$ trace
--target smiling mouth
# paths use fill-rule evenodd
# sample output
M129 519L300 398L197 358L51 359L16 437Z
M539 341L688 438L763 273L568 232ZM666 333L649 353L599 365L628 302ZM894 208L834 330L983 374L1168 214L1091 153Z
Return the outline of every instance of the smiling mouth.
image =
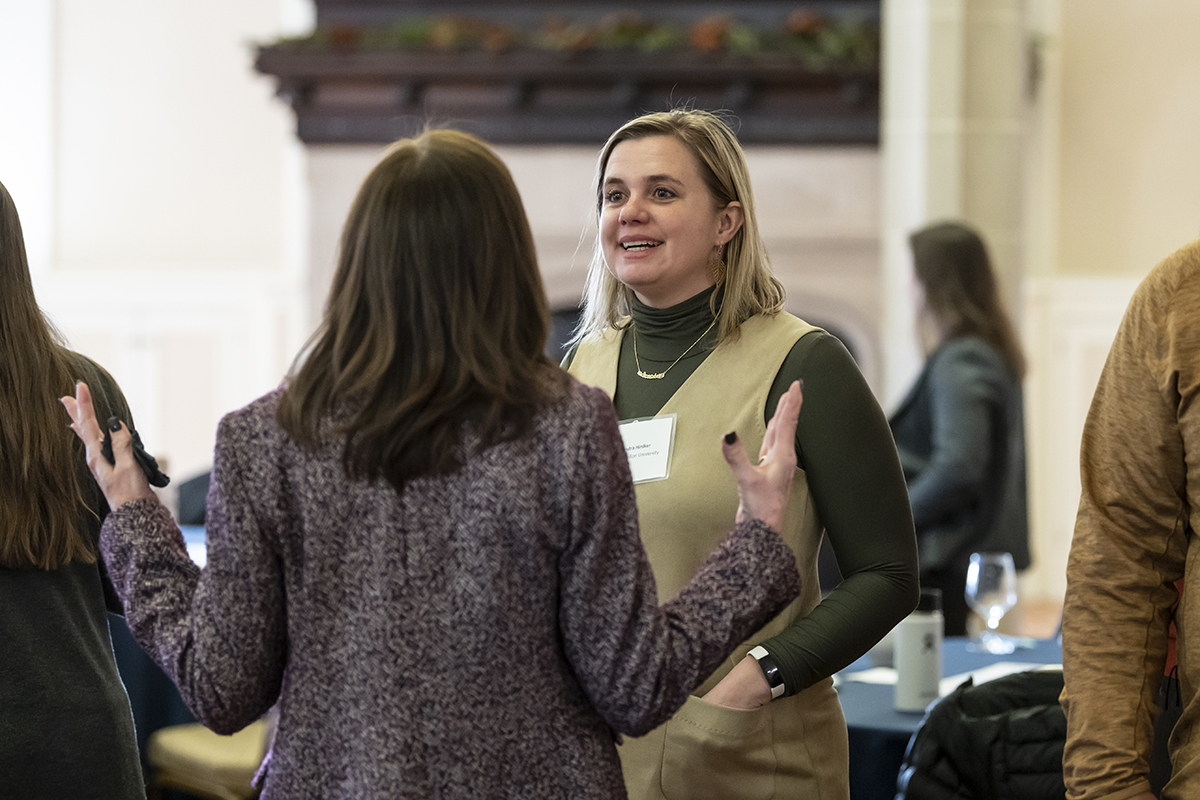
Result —
M644 241L628 242L621 243L621 247L627 251L639 251L649 249L661 245L662 241L655 241L648 240Z

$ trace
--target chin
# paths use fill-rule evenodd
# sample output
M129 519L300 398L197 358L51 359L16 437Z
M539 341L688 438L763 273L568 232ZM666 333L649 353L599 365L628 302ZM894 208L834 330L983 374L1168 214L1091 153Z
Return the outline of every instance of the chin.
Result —
M643 287L650 285L650 282L644 279L644 273L636 269L624 268L619 268L611 271L615 278L627 287L636 291Z

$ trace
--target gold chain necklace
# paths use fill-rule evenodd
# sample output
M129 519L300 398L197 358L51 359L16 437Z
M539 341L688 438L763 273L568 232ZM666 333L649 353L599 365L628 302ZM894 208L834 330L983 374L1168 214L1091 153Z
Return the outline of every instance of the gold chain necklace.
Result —
M648 373L642 370L638 356L636 342L636 325L633 329L633 347L635 359L635 364L637 368L637 374L640 378L652 380L663 379L668 371L672 368L699 343L715 324L716 318L714 319L697 340L693 343L663 371L658 373Z

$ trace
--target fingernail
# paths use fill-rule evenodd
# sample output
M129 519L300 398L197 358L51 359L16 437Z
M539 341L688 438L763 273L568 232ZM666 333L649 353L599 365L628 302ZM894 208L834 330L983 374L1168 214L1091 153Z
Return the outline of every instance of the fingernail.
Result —
M804 381L802 378L797 380L800 386L801 391L803 392L804 386Z
M108 425L111 431L116 432L120 431L121 427L121 420L115 416L111 416L108 421Z
M737 436L736 432L731 432L725 435L724 440L726 444L731 445L737 440Z

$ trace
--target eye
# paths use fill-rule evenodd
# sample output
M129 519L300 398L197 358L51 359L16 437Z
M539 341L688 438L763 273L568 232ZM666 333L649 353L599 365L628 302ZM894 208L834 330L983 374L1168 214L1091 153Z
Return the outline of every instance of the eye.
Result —
M676 196L673 191L665 187L659 187L654 190L654 197L657 199L670 199Z
M624 198L624 194L622 190L612 189L614 190L609 190L604 193L604 201L609 204L620 203Z

